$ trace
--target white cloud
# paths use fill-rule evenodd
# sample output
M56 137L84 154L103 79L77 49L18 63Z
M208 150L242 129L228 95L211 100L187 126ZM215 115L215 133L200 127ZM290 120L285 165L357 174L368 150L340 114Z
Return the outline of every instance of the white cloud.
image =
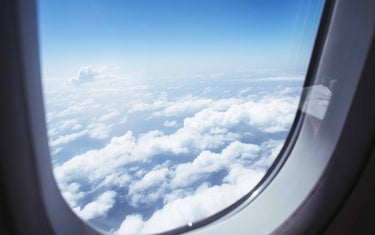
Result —
M283 140L270 140L262 143L261 148L263 153L259 160L253 165L256 167L262 167L263 169L267 169L274 161L280 152L283 146L285 141Z
M163 100L158 100L150 104L146 103L137 103L132 106L129 110L128 113L131 113L143 111L156 110L165 107L168 103L167 101L162 99Z
M72 182L82 181L82 180L90 185L94 185L99 181L103 180L108 176L120 170L118 169L128 162L134 161L135 159L131 157L132 152L134 149L136 144L135 139L132 135L132 132L127 132L126 134L120 137L113 137L109 144L103 148L98 150L91 150L83 154L76 156L60 165L54 168L54 173L59 185L64 183L68 184Z
M52 156L58 153L64 149L61 147L60 147L56 149L52 152Z
M119 229L114 232L113 234L117 235L128 234L139 234L139 233L143 226L143 219L141 215L130 215L126 217L126 218L122 223Z
M191 222L195 222L208 216L218 212L233 203L256 185L264 174L264 172L262 171L247 170L245 177L246 181L239 184L225 184L209 187L205 184L198 188L194 194L183 198L178 198L168 203L161 209L157 211L145 222L140 215L128 215L115 234L120 234L159 233L176 227L185 225Z
M258 156L257 154L260 149L257 145L241 143L237 141L235 141L230 144L220 153L213 153L209 151L204 151L199 154L192 162L181 164L176 167L175 174L170 184L172 187L177 188L183 186L191 185L193 183L197 180L202 178L204 174L216 172L222 169L226 169L230 170L232 165L236 163L242 163L244 159L253 159Z
M71 134L63 136L61 136L54 140L52 140L49 142L50 146L55 146L63 144L66 144L79 138L87 134L87 130L85 130Z
M256 127L261 131L270 133L284 131L288 130L289 127L294 118L296 109L298 102L298 98L292 98L288 97L280 98L272 98L266 97L256 102L252 101L231 105L226 111L221 111L211 107L203 110L195 114L194 117L184 119L184 128L205 131L214 128L224 128L228 129L242 123L246 124L249 126Z
M77 205L77 201L83 198L83 197L87 194L80 190L81 185L75 182L74 182L70 184L61 184L59 185L60 189L61 190L64 197L64 198L70 206L71 208L75 208Z
M101 184L98 185L98 187L103 186L109 186L107 185L116 186L122 188L128 185L131 181L131 175L130 177L127 173L121 172L114 172L112 173L111 173L105 177Z
M72 128L72 130L75 131L79 130L83 128L82 125L78 124L74 125Z
M78 120L79 119L71 119L63 121L59 124L59 128L63 130L72 126L76 124L77 124Z
M166 168L161 168L163 169L160 169L148 172L141 180L132 185L130 185L129 190L132 191L143 191L150 187L154 187L157 186L165 181L166 177L169 172L170 171Z
M80 120L76 119L67 119L69 120L64 120L56 123L55 125L51 126L49 130L48 129L48 134L50 138L54 137L62 132L65 132L70 130L75 131L77 131L81 129L83 127L77 122Z
M76 102L72 105L68 105L68 107L63 110L55 115L56 118L61 118L66 117L72 115L81 115L87 113L93 113L92 111L97 108L100 107L100 104L96 103L93 99L89 98L85 99L84 99L80 102Z
M151 203L162 198L169 198L163 201L168 201L174 198L173 194L181 188L190 187L199 180L206 180L211 174L220 170L226 170L231 173L233 165L239 165L245 168L245 161L253 160L257 157L260 150L258 146L250 144L246 144L234 141L219 153L213 153L209 151L203 151L195 158L193 162L184 163L173 166L167 166L163 168L157 168L148 172L141 180L134 180L129 186L129 199L132 205L136 206L140 203ZM185 192L183 195L189 194L189 192ZM150 191L146 191L151 188L153 189ZM172 192L172 194L166 191Z
M84 66L86 67L81 67L78 72L76 77L71 80L72 84L75 85L80 85L80 84L94 80L99 74L99 72L89 66Z
M176 127L177 125L176 121L174 120L172 121L165 121L163 125L163 126L168 127Z
M82 209L76 207L74 210L80 217L86 220L88 220L99 216L103 216L106 215L109 209L112 208L115 203L115 199L116 193L115 191L106 191L102 195L101 194L97 200L89 203Z
M156 116L175 116L182 113L190 113L198 111L204 108L209 106L212 102L212 100L210 99L198 99L191 97L185 97L182 99L180 99L174 102L170 102L166 107L166 108L160 111L155 112L151 115Z
M130 201L129 201L131 205L136 207L140 203L144 203L149 204L154 202L164 196L165 191L169 180L167 179L170 174L170 170L166 168L161 168L159 169L154 169L149 172L143 176L143 178L137 181L135 179L129 186L129 190L128 194ZM154 189L149 191L146 195L145 192L150 189Z
M81 87L72 87L72 94L68 98L73 100L69 105L60 107L52 112L57 121L69 117L68 121L54 123L53 127L58 128L58 123L69 131L80 131L51 140L51 145L56 146L79 138L81 133L102 142L104 147L91 150L73 157L62 164L55 167L54 172L60 188L69 204L86 219L105 215L114 204L116 199L125 200L134 210L146 205L148 210L156 209L156 203L159 210L146 220L140 215L127 215L117 233L155 232L181 225L203 218L229 205L249 191L259 180L277 155L284 141L267 140L257 145L246 143L242 143L250 133L274 133L287 131L293 120L299 97L293 97L294 91L280 90L271 95L246 96L249 92L245 90L236 98L214 100L207 98L187 96L173 100L165 93L153 92L154 96L135 90L126 96L121 94L126 92L118 87L100 87L106 79L94 79ZM165 127L177 127L164 131L149 129L136 130L137 115L155 118L158 124L160 119ZM126 128L134 128L134 134L130 130L120 137L110 137L111 133L116 133L125 125L117 125L128 122L128 117L130 121ZM114 193L99 196L95 201L83 206L95 194L109 190ZM151 165L165 162L165 158L171 159L168 163L157 167ZM91 97L85 88L95 91ZM216 173L219 175L214 181L211 176ZM120 98L113 99L115 93L120 94ZM116 195L116 190L121 190L121 194ZM168 122L162 117L170 117ZM141 110L145 113L134 113Z
M110 133L111 129L112 131L113 124L109 125L102 123L94 123L96 124L91 124L88 126L89 130L89 134L91 138L98 139L104 139L108 137Z
M122 119L121 120L119 123L119 124L123 124L127 122L128 117L126 116Z
M169 101L163 96L162 98L159 98L151 103L137 103L132 106L128 112L129 113L144 111L154 111L151 113L151 117L159 117L163 116L168 117L177 116L182 114L186 115L201 111L203 109L208 107L219 110L222 110L227 108L234 104L241 102L241 100L233 98L226 99L212 100L213 99L194 97L189 95L178 99Z
M127 172L127 164L138 162L148 162L152 157L162 153L175 155L191 153L198 153L192 162L176 165L168 175L175 175L169 186L164 186L148 198L144 197L146 201L163 196L164 190L171 189L176 190L180 187L190 185L198 180L199 178L222 169L233 170L227 167L233 164L237 161L242 163L252 161L254 157L258 156L259 146L242 143L236 141L241 135L229 130L243 124L254 127L264 132L278 131L287 129L294 117L295 98L283 98L279 99L266 97L257 101L243 101L234 99L217 101L212 107L203 109L191 117L185 118L184 125L175 132L167 135L160 131L151 131L144 134L140 134L138 138L134 137L132 132L128 132L124 135L119 137L113 137L105 147L97 150L92 150L77 156L56 167L54 171L59 184L70 184L76 182L81 182L91 185L93 189L106 185L110 185L122 187L132 187L131 193L133 205L142 199L141 190L148 189L147 185L152 185L152 180L147 180L145 169L140 168L130 176ZM108 138L112 126L101 123L89 125L88 133L93 138ZM78 138L78 134L71 136L65 136L51 144L56 144L69 141L71 139ZM262 162L257 165L265 167L270 164L270 160ZM220 154L212 151L220 147L224 147ZM135 181L134 177L144 177L139 182ZM154 175L154 180L159 179ZM150 174L154 174L151 170Z
M115 111L113 111L100 117L97 121L102 122L107 121L121 114L119 113L121 112Z

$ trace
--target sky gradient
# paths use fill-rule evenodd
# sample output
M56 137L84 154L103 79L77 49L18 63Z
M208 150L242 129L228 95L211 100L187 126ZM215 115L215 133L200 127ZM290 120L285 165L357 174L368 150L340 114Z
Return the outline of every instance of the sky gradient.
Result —
M158 1L142 0L109 1L95 0L69 1L51 0L38 1L42 63L45 78L65 77L83 66L89 65L96 66L118 66L127 72L164 70L165 74L169 71L188 71L192 69L202 71L266 69L277 69L284 72L304 72L310 56L311 46L315 38L314 30L317 26L323 1L308 0L304 1L295 0L277 1L273 0L235 1L162 0Z

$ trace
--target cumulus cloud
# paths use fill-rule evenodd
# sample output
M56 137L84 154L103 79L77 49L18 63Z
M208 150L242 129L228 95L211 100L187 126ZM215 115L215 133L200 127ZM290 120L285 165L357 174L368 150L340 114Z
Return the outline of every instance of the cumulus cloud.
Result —
M115 191L106 191L101 195L94 201L89 203L82 209L78 208L74 208L74 211L82 218L86 220L87 220L100 216L106 215L107 211L111 208L112 208L115 203L115 199L116 193Z
M237 91L231 87L223 87L234 91L232 98L218 98L203 95L224 94L224 89L210 88L196 96L186 93L173 97L172 92L178 93L183 86L167 93L158 91L148 92L122 85L106 87L104 79L96 79L100 74L92 69L82 69L82 81L92 81L82 86L71 87L73 91L67 96L60 96L66 103L62 105L56 104L49 121L53 119L50 144L56 150L61 149L60 145L74 141L86 135L85 141L89 145L101 143L87 151L67 157L65 161L54 165L54 173L64 197L75 211L85 219L101 218L110 220L113 206L123 217L123 223L110 221L111 231L119 234L154 233L196 221L217 212L234 202L250 190L259 181L282 147L283 141L277 138L288 130L293 120L298 101L295 89L281 89L271 94L267 93L253 94L253 89L241 86ZM119 212L117 206L125 205L130 209ZM262 139L252 142L256 134L262 135ZM62 153L69 152L70 144ZM136 212L130 215L128 211Z
M195 138L188 135L181 136L174 134L169 136L156 132L151 132L136 139L130 131L123 136L112 138L111 142L103 148L98 150L92 150L77 156L67 161L54 169L55 176L60 185L67 185L78 182L90 185L95 188L106 183L123 187L129 184L131 180L124 167L133 162L143 162L149 158L163 152L168 152L176 154L184 153L189 150L184 144L191 144L192 139L188 140L186 138ZM133 204L136 205L138 201L145 202L152 199L156 200L162 195L162 191L152 194L147 197L137 194L139 192L164 181L167 176L173 175L174 177L170 183L169 188L176 188L192 184L201 176L208 173L217 171L221 168L225 168L232 161L236 158L241 159L251 159L259 149L256 145L246 144L234 141L223 150L221 154L216 154L208 151L204 151L191 163L180 164L175 167L175 171L171 172L165 168L150 172L144 175L142 179L138 182L134 182L129 187L129 195ZM200 145L203 143L193 143L192 148L204 149L210 145ZM62 187L62 190L70 190L66 187ZM215 136L210 137L216 142ZM201 141L205 141L204 137Z
M114 232L113 234L117 235L128 234L139 234L139 233L144 225L143 225L144 223L141 215L130 215L126 217L126 218L122 223L119 229Z
M164 168L163 169L159 169L154 171L151 171L145 175L142 179L129 187L129 190L132 191L143 191L148 188L151 187L156 186L160 184L165 181L167 175L169 171L168 169Z
M120 137L113 137L109 144L103 148L98 150L91 150L83 154L76 156L60 165L54 168L55 177L60 184L68 184L72 182L83 181L92 185L97 182L104 179L108 176L119 170L118 168L124 165L124 164L135 160L131 156L133 150L136 144L135 139L132 135L132 132L127 132L126 134Z
M77 201L83 198L83 197L87 194L80 190L81 186L79 183L75 182L74 182L70 184L63 183L59 185L60 188L64 197L64 198L70 206L71 208L75 208L77 205Z
M99 74L100 73L89 66L83 66L85 67L81 67L78 72L76 77L71 80L71 83L74 85L79 85L83 83L89 82L95 79Z
M128 215L118 229L113 233L118 234L123 234L156 233L165 231L179 226L186 225L189 223L198 221L223 209L237 200L257 184L264 174L264 171L246 170L240 167L244 172L237 174L237 178L241 177L245 181L237 180L237 184L224 184L211 187L205 184L204 184L196 190L194 194L183 198L178 197L176 199L165 204L162 209L158 210L147 220L143 220L142 216L138 214Z
M129 185L129 190L128 195L129 201L132 206L136 206L140 203L148 204L152 203L161 198L164 194L168 184L169 178L171 171L166 168L162 168L160 169L156 169L152 170L143 176L140 180L136 181ZM149 192L145 195L146 190Z
M230 170L230 167L235 163L241 163L243 159L251 159L256 157L259 150L258 146L251 144L246 144L235 141L230 144L220 153L215 153L208 151L203 151L195 158L193 162L178 165L175 171L175 174L171 182L171 187L179 187L183 186L190 185L195 181L202 178L204 174L216 172L222 169L226 169Z
M247 101L236 99L221 100L189 117L185 118L182 127L170 134L166 134L161 131L150 131L135 137L131 131L122 136L112 138L110 142L103 148L89 151L75 157L56 167L54 171L58 182L63 186L63 190L70 190L69 185L78 182L86 185L90 185L92 190L106 186L126 187L128 191L128 197L132 205L136 206L140 203L150 203L163 197L173 199L174 195L169 192L196 184L199 180L206 179L213 173L223 170L227 171L228 175L226 179L226 183L233 183L237 172L246 172L238 168L233 168L229 166L252 164L262 168L268 166L273 158L266 156L275 154L270 150L261 162L255 159L260 156L260 149L280 148L280 144L268 144L268 147L238 142L243 132L237 133L236 128L244 125L255 128L262 132L272 132L285 131L293 120L296 103L295 98L285 98L277 99L266 97L256 101ZM172 165L167 168L150 170L139 169L136 174L128 172L130 164L149 162L156 156L160 154L174 156L189 153L196 156L190 162ZM109 125L102 123L96 123L88 126L84 134L88 134L93 138L101 139L109 137L109 133L113 125ZM55 145L77 138L79 134L64 137L51 143ZM79 197L70 196L71 204L76 204ZM119 115L117 113L104 115L104 119ZM151 190L147 196L143 193L149 189ZM221 152L215 152L215 150L222 148ZM156 186L157 190L151 189Z

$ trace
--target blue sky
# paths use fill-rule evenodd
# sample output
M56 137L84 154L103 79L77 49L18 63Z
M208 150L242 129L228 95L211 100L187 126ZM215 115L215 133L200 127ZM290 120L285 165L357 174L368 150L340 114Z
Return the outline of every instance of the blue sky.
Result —
M149 71L162 70L166 73L171 70L185 71L194 69L202 71L267 69L271 68L286 72L304 72L309 57L312 43L315 38L313 29L317 27L323 0L308 0L304 1L294 0L279 1L275 0L234 1L194 0L136 0L115 0L111 1L95 0L72 1L50 0L39 0L39 15L41 52L45 78L66 76L82 66L89 65L95 66L110 65L120 66L129 71L145 70Z

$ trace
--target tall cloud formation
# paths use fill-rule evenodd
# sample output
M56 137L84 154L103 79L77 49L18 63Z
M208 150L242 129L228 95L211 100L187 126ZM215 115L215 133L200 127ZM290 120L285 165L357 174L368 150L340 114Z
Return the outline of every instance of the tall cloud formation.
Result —
M80 85L80 84L92 81L99 75L99 72L95 70L89 66L83 66L85 67L81 67L78 72L76 77L71 80L72 84L75 85Z
M160 232L197 221L218 212L236 201L254 187L263 176L277 155L293 120L298 102L298 87L272 87L266 93L262 87L255 92L255 86L244 89L244 83L234 87L227 97L203 95L203 90L217 90L217 88L198 87L190 90L201 89L196 95L190 94L187 86L181 88L179 95L169 95L164 87L147 89L143 86L131 86L127 84L105 87L99 79L94 79L98 74L90 68L86 68L79 72L82 76L82 81L91 81L89 86L84 88L76 87L68 97L75 102L65 101L66 105L57 104L58 98L49 119L51 148L55 148L54 174L64 197L72 208L84 219L92 223L101 218L99 228L116 234L152 233ZM82 143L91 147L85 149L78 154L70 150L80 149ZM91 97L86 96L87 89L101 90ZM228 85L220 85L222 89L229 90ZM115 99L111 99L114 93L120 95ZM60 95L62 100L67 96Z

